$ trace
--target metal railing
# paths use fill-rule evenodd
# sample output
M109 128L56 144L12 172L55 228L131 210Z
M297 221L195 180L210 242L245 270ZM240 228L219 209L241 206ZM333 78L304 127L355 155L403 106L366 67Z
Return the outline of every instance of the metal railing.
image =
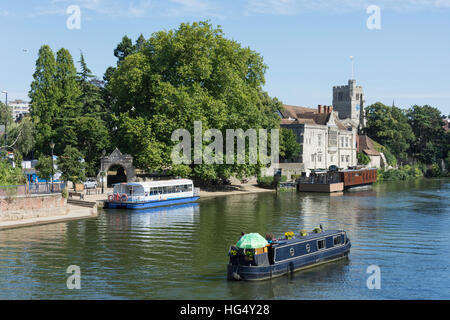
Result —
M53 183L53 188L51 183L31 183L27 185L18 185L4 186L0 186L0 197L23 196L31 194L39 194L60 193L65 188L66 184L62 182Z

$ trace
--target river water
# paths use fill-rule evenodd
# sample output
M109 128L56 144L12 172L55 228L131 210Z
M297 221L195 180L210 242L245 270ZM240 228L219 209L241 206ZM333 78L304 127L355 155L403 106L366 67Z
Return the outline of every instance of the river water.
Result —
M331 195L289 192L252 194L203 199L196 204L156 209L144 212L118 211L101 211L99 217L94 219L0 231L0 299L450 299L450 179L424 180L408 182L379 183L371 189ZM352 249L348 258L264 282L230 282L226 280L227 249L239 238L241 231L265 233L272 232L279 236L287 231L310 230L320 224L326 229L337 228L346 230L352 242ZM72 265L79 266L81 273L81 289L68 290L66 283L68 277L67 268ZM379 266L381 288L369 290L367 286L368 266Z

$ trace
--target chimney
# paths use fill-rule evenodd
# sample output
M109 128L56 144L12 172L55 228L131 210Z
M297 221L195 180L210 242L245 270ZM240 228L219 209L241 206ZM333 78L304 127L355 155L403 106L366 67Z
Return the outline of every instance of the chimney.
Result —
M333 106L331 105L329 106L327 106L327 113L331 113L333 110Z
M319 114L322 113L322 105L319 104L318 107L318 112Z

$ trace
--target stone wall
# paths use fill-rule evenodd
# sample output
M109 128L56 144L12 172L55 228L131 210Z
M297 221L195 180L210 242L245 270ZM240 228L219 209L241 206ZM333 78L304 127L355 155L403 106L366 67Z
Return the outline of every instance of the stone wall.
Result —
M0 221L11 221L34 218L53 216L66 215L68 212L66 200L59 194L55 194L51 195L39 195L23 196L0 198Z
M273 176L274 174L277 169L282 169L282 175L287 177L288 182L289 181L293 180L292 175L301 175L301 173L305 171L305 167L303 163L274 163L276 164L271 164L271 166L270 167L261 169L261 172L262 176Z

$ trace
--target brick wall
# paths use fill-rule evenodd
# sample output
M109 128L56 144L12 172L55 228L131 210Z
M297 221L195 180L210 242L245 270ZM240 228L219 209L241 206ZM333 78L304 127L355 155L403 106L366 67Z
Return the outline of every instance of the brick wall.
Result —
M43 195L21 196L5 198L0 198L0 221L10 221L33 218L52 216L65 215L68 213L66 200L59 194L55 194L53 195Z

